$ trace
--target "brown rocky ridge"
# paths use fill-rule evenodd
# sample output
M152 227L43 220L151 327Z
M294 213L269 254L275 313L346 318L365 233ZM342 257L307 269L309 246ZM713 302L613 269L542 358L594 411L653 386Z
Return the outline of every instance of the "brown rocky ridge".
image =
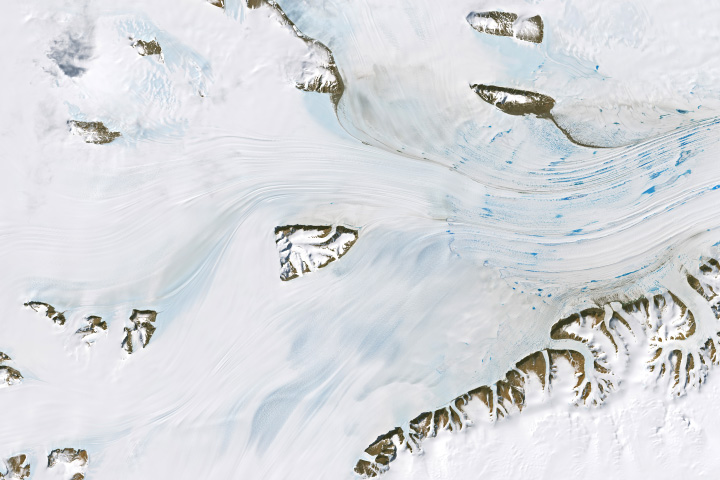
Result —
M515 116L535 115L537 118L550 120L563 134L571 142L580 146L592 148L605 148L605 147L583 143L574 138L570 131L559 124L552 111L555 105L555 100L549 96L534 92L520 89L480 84L474 84L469 87L483 100L489 104L494 106L504 113Z
M0 473L0 480L22 480L26 478L30 475L30 464L25 464L28 457L24 454L20 454L9 458L5 461L6 473Z
M280 277L282 281L287 281L324 267L345 255L358 239L358 231L344 226L322 225L318 226L308 225L287 225L276 227L275 232L276 244L280 258L281 270Z
M247 0L247 6L251 9L267 8L274 12L279 22L290 29L296 37L303 41L310 48L316 48L324 53L326 60L322 67L326 70L329 75L319 75L314 77L308 81L295 83L297 88L306 91L330 94L331 100L336 109L344 90L344 83L340 74L332 53L330 49L321 42L308 36L301 32L295 24L287 16L280 6L273 0Z
M14 385L20 383L23 377L19 371L11 367L3 364L11 361L11 358L6 354L0 351L0 385L9 386Z
M55 324L62 326L66 323L66 319L63 312L59 312L51 305L47 303L35 301L31 301L24 304L24 306L28 307L39 313L44 313L46 317L50 318Z
M114 132L109 130L103 123L98 121L88 122L74 120L70 120L67 122L71 132L82 137L86 143L101 144L106 144L111 142L121 136L120 132Z
M122 346L128 354L134 353L138 346L146 348L156 328L153 323L155 322L157 316L157 312L150 310L141 310L133 309L132 313L129 319L132 323L131 327L124 327L125 337L122 343Z
M76 331L76 334L80 335L88 344L93 342L91 335L98 333L102 330L106 331L108 327L107 322L103 321L101 317L97 316L89 316L85 318L87 324Z
M497 36L513 37L519 40L535 43L541 43L543 39L544 29L542 18L538 15L530 17L519 17L516 13L496 11L488 11L484 12L472 12L466 18L467 22L478 32Z
M85 478L84 471L88 463L88 455L86 450L70 448L64 448L52 450L48 456L48 461L47 468L52 468L59 464L66 464L66 470L80 470L75 472L69 480L82 480Z
M456 432L480 422L496 422L510 415L522 412L527 406L527 396L534 389L543 396L548 396L561 371L571 372L571 401L578 406L593 407L601 405L619 388L632 362L641 361L646 365L647 381L652 387L663 386L671 397L680 396L702 385L711 367L720 363L717 352L720 344L720 290L720 262L712 258L674 284L674 292L667 290L625 302L613 301L586 308L556 321L550 329L547 348L528 354L512 366L503 377L489 385L482 385L458 396L442 407L421 413L403 426L395 428L380 436L368 446L354 468L355 473L364 477L374 477L388 470L390 462L403 450L415 454L421 452L423 442L446 432Z
M162 55L162 50L159 44L156 39L153 39L148 41L141 40L137 40L133 41L132 45L141 56L156 55Z

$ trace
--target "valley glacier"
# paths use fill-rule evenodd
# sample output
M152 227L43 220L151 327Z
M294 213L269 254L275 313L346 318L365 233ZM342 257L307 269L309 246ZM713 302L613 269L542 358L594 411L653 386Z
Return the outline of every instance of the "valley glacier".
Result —
M307 479L622 478L716 478L720 423L714 403L720 396L720 144L719 6L708 2L547 0L429 2L425 0L168 0L123 2L67 0L48 4L9 2L1 19L6 73L1 77L0 164L0 479Z

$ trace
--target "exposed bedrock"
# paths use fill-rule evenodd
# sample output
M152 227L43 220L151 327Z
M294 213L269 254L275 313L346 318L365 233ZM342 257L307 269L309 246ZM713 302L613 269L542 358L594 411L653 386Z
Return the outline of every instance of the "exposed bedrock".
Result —
M13 361L6 353L0 352L0 388L14 385L20 383L23 377L19 371L14 368L4 364Z
M98 333L102 331L107 331L107 322L103 321L101 317L97 316L89 316L85 318L86 325L77 330L76 334L80 335L83 340L89 345L95 342Z
M132 46L137 51L140 56L145 56L158 55L162 57L162 50L160 44L154 39L146 41L139 39L133 41Z
M487 11L485 12L472 12L466 18L467 22L478 32L493 35L500 36L513 37L519 40L535 43L541 43L543 39L544 29L542 18L538 15L527 17L520 17L516 13L495 11Z
M280 275L281 280L288 281L324 267L345 255L358 239L358 231L347 227L341 226L286 225L277 227L275 231L276 245L279 253L281 270Z
M66 319L63 312L59 312L51 305L47 303L36 301L31 301L24 304L24 306L28 307L35 311L44 315L51 320L56 324L60 326L64 326Z
M6 473L0 473L0 480L21 480L30 476L30 465L26 463L28 457L24 454L20 454L9 458L5 460Z
M512 88L491 85L475 84L469 87L483 100L507 114L517 116L534 115L538 118L550 120L565 136L568 140L577 145L592 148L604 148L604 146L585 143L574 137L568 129L560 124L552 112L555 105L555 100L549 96L534 92Z
M280 6L274 0L247 0L247 6L251 9L267 8L272 13L280 24L288 29L296 37L307 45L307 54L299 66L294 81L297 88L305 91L329 94L336 109L344 90L344 83L334 59L333 55L329 48L321 42L302 33L294 23L288 17Z
M720 347L720 285L720 262L712 258L691 271L686 269L664 278L664 290L626 302L612 301L578 311L558 320L551 326L547 342L548 347L525 356L494 383L480 386L458 396L440 408L423 412L403 426L394 428L371 443L353 469L361 477L374 477L388 470L390 462L402 451L421 452L423 442L444 432L456 432L480 422L496 422L510 415L519 413L533 403L528 401L529 395L540 401L552 391L552 386L563 374L572 376L570 397L576 406L593 407L601 405L619 388L634 362L643 362L646 368L646 382L650 387L663 389L672 397L684 395L691 389L699 388L706 378L711 367L719 364L718 351Z
M83 318L85 325L74 332L78 335L89 345L93 344L97 338L97 334L102 331L107 331L108 326L107 322L103 321L101 317L94 315ZM35 301L31 301L24 304L24 306L28 307L53 321L57 326L64 326L67 320L64 312L58 312L54 306L44 302Z
M67 476L68 480L83 480L85 477L85 472L88 462L88 455L87 451L83 449L67 448L59 448L50 452L48 456L48 461L47 468L52 469L59 465L62 465Z
M136 352L138 348L145 348L149 343L156 328L154 324L157 316L157 312L150 310L140 310L134 309L130 317L131 327L124 327L125 337L122 343L123 349L129 354Z
M105 144L110 143L121 136L120 132L111 131L105 126L103 122L98 121L88 122L72 120L67 121L71 133L80 136L86 143L101 144Z

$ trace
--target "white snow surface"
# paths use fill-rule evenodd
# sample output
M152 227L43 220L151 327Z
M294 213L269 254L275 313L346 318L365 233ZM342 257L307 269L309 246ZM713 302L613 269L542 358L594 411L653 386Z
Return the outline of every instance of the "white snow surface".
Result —
M355 0L277 1L300 31L330 48L346 87L336 111L328 95L301 91L295 84L323 73L325 59L261 8L251 11L235 0L221 9L201 0L63 2L5 2L0 20L5 69L0 79L0 205L0 347L24 379L0 389L0 460L26 453L34 480L66 477L63 468L47 469L47 455L57 447L88 450L87 479L350 479L361 452L380 434L477 386L495 381L523 356L548 346L549 327L559 318L604 298L634 298L678 284L720 240L720 174L717 115L720 107L719 6L707 2L575 1L502 2L502 10L543 17L545 37L541 45L477 33L464 20L471 11L500 9L498 3ZM710 370L706 383L677 400L647 385L640 371L598 408L575 407L559 394L504 421L433 438L420 456L400 455L386 475L388 479L529 478L715 478L719 462L718 375ZM289 225L351 225L360 231L351 253L291 283L279 280L274 228ZM507 115L478 98L468 85L478 83L533 91L555 98L557 123L606 150L573 146L548 120ZM127 356L120 345L133 309L158 311L151 342ZM68 131L68 120L99 121L122 136L105 145L90 144ZM109 324L90 346L74 333L94 314ZM164 61L138 55L128 38L159 41ZM22 304L45 301L66 317L62 327Z

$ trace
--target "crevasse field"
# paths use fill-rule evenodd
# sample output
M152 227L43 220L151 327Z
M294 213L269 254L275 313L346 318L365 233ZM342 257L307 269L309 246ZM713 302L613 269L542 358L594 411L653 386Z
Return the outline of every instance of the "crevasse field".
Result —
M0 83L0 479L305 479L650 478L718 478L720 436L720 209L720 6L706 1L536 0L430 2L425 0L205 0L5 2L0 19L4 70Z

